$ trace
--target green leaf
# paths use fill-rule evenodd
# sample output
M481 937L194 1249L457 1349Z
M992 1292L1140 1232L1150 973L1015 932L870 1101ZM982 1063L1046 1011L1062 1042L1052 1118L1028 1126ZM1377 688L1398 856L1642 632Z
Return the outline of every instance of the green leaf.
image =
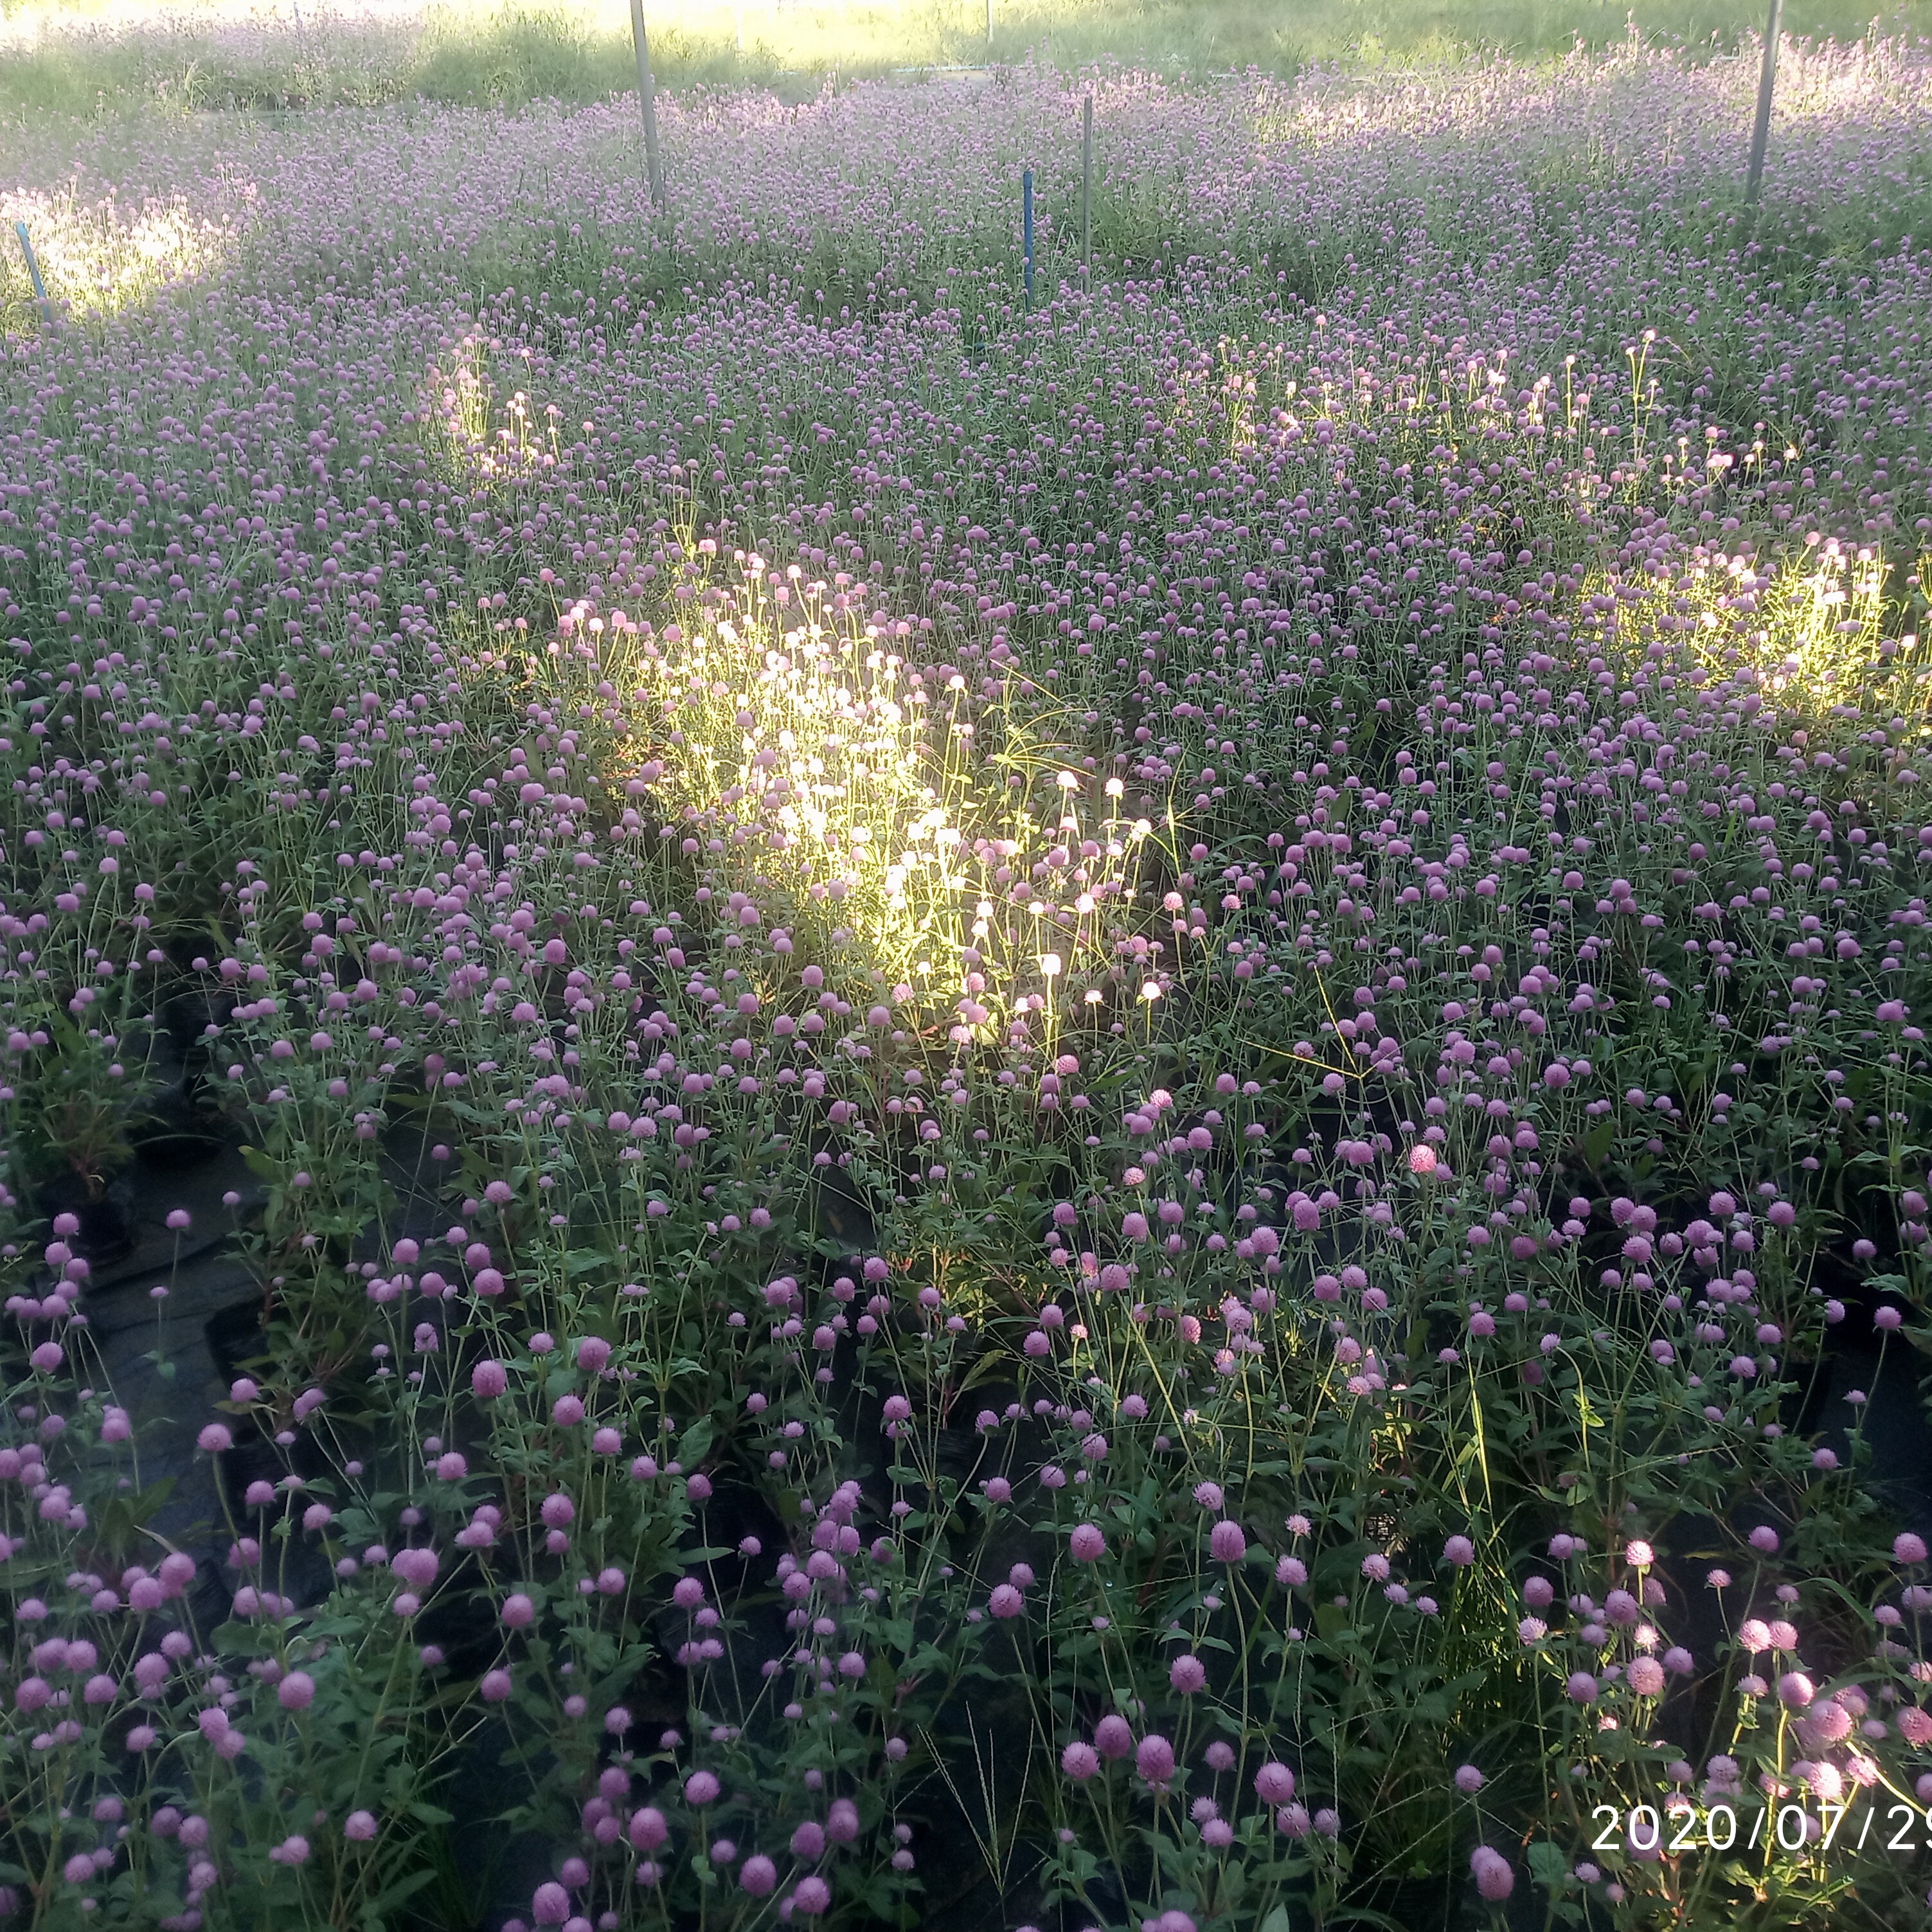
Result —
M259 1149L245 1144L239 1150L246 1166L259 1178L272 1182L279 1180L282 1176L280 1166Z
M215 1628L209 1641L215 1652L256 1657L270 1654L278 1646L268 1630L258 1625L230 1621Z
M1272 1909L1262 1922L1258 1932L1291 1932L1290 1922L1286 1904L1279 1904Z
M1546 1888L1558 1888L1566 1882L1569 1871L1569 1861L1562 1848L1550 1840L1537 1840L1528 1847L1526 1856L1534 1882Z
M382 1926L382 1916L434 1881L437 1875L433 1869L424 1868L408 1874L364 1905L363 1924L370 1932Z

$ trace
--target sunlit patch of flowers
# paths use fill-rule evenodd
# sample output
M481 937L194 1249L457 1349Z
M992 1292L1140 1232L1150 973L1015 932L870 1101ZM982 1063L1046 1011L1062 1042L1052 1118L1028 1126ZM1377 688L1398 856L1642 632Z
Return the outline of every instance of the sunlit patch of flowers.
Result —
M0 326L28 327L41 319L27 260L14 231L23 224L45 288L62 313L82 317L105 316L142 304L169 283L190 281L216 268L232 248L236 224L246 220L246 206L218 213L196 209L184 197L152 198L130 208L110 200L82 205L74 196L16 190L0 195L0 222L6 230L7 246L0 254Z

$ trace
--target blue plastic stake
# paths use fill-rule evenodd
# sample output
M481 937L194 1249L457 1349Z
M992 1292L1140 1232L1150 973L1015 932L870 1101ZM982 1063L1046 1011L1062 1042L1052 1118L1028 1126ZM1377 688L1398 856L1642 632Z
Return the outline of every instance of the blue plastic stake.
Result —
M41 309L44 321L50 326L52 320L52 305L31 242L28 228L25 220L16 220L14 225L26 262L35 297Z
M1022 183L1023 254L1025 304L1030 310L1034 287L1034 203L1032 170L1023 170Z

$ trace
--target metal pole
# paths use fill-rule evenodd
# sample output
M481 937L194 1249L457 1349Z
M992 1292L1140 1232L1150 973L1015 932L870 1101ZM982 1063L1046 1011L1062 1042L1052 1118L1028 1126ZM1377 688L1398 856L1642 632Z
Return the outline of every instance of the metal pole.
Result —
M51 326L53 318L52 305L30 238L28 226L24 220L16 220L14 226L29 272L30 280L45 324Z
M1083 286L1090 287L1091 265L1091 171L1092 168L1093 96L1090 92L1083 101L1082 230Z
M1747 208L1754 208L1759 199L1768 140L1781 21L1782 0L1770 0L1769 16L1766 34L1748 167L1745 200Z
M994 0L986 0L986 62L988 66L992 65L994 16Z
M1023 170L1022 183L1023 255L1025 304L1028 309L1030 310L1034 288L1034 207L1033 172L1030 168Z
M638 70L640 108L646 151L647 178L651 202L655 209L662 210L664 204L664 186L655 108L655 91L642 0L631 0L630 11Z

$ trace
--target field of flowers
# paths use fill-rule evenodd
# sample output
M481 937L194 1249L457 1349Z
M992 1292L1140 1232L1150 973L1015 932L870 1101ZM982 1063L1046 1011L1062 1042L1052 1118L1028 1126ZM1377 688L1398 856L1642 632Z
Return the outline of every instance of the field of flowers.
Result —
M391 110L45 130L8 152L0 216L27 224L50 295L0 271L0 1924L52 1928L872 1928L1273 1932L1322 1927L1901 1928L1926 1923L1932 1865L1932 1446L1919 1382L1931 1335L1931 589L1932 56L1879 40L1786 50L1764 205L1742 204L1755 53L1696 66L1638 47L1552 65L1178 86L1126 74L664 99L668 212L641 190L634 106ZM1079 254L1081 96L1096 124L1091 278ZM1037 178L1036 294L1020 289L1018 179Z

